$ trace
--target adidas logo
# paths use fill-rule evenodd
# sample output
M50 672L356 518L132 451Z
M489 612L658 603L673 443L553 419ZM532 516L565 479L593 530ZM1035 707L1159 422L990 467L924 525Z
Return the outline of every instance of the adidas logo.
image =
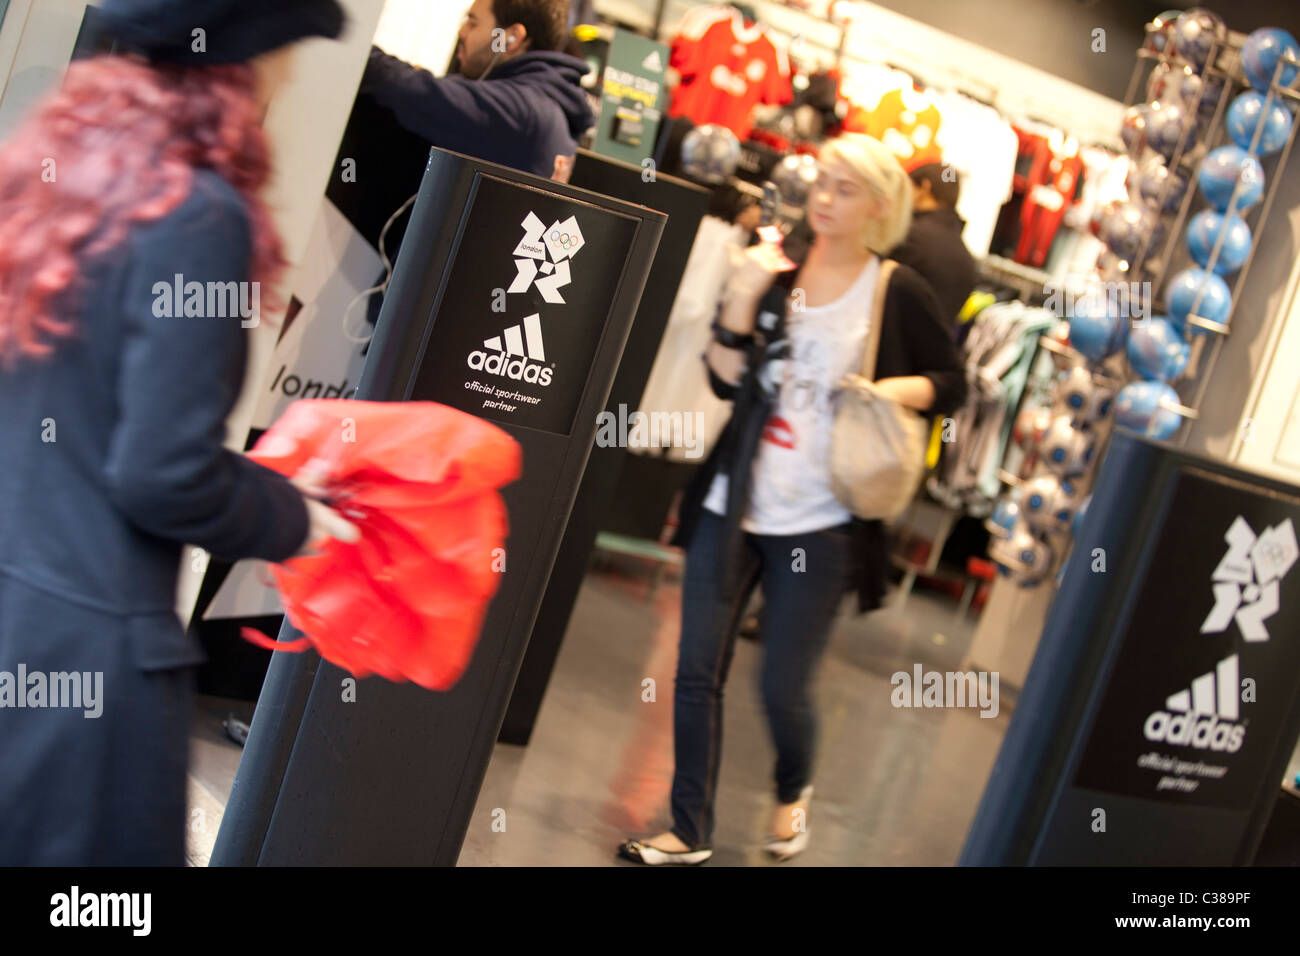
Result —
M505 329L501 336L495 336L484 340L484 349L471 352L466 360L470 368L516 380L548 386L552 380L553 369L534 364L545 361L545 355L539 315L535 313L523 318L521 324Z
M1246 727L1234 723L1240 718L1238 656L1234 654L1219 662L1215 670L1193 680L1189 690L1183 690L1167 698L1164 709L1153 712L1144 723L1144 734L1148 740L1204 750L1235 752L1243 745Z
M656 49L643 59L642 63L642 67L648 71L657 72L663 71L664 67L658 50Z

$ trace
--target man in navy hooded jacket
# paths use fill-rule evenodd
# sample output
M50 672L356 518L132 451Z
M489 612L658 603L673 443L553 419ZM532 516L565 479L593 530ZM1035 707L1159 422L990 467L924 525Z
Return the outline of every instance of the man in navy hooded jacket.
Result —
M360 89L390 110L403 127L436 146L546 177L566 177L580 136L595 122L586 93L579 82L589 68L586 62L558 51L566 43L568 0L475 0L459 32L456 56L459 73L440 78L373 48Z

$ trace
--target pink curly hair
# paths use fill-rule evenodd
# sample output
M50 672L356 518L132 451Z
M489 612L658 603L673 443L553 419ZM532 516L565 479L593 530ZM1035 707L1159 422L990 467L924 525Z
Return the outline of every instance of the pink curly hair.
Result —
M271 288L284 267L280 241L269 212L258 196L271 170L251 68L244 64L197 67L159 65L113 55L72 63L59 89L42 101L0 149L0 367L12 367L19 359L49 356L58 341L75 334L75 303L67 295L77 291L85 262L120 245L133 224L155 221L177 208L189 196L196 168L212 169L240 192L246 202L254 239L249 276Z

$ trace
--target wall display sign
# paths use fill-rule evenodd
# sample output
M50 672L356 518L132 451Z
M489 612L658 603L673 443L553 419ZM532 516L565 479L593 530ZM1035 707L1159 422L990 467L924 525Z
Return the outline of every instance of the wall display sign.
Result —
M664 75L669 59L669 48L625 30L617 29L611 44L603 75L602 100L593 150L608 157L637 165L653 154L665 102Z
M381 260L375 250L328 199L323 201L302 262L294 274L293 293L252 423L259 435L280 417L292 402L302 398L349 398L355 390L364 361L364 348L372 330L365 321L368 302L364 293L382 272Z
M1300 516L1295 501L1244 490L1230 479L1190 470L1178 477L1170 508L1163 523L1103 701L1092 726L1074 782L1076 786L1169 803L1243 810L1251 807L1293 702L1294 676L1300 668L1300 580L1296 528Z
M471 201L457 254L458 261L477 263L477 268L454 268L440 307L442 313L459 316L460 321L435 323L411 398L439 402L499 423L519 425L568 436L617 286L636 231L637 221L588 205L538 192L522 219L519 214L518 186L484 175Z

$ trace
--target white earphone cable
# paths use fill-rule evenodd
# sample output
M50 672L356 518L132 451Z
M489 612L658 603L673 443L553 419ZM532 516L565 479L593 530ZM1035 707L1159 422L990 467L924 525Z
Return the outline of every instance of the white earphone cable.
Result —
M419 193L408 198L389 218L381 230L378 240L378 249L385 271L384 277L380 283L359 293L349 304L343 313L342 322L342 330L345 337L356 344L363 345L369 342L373 334L373 328L361 336L353 334L349 327L349 317L358 303L377 293L382 294L386 292L393 276L393 264L387 254L385 241L388 232L397 219L412 206Z
M349 319L355 306L360 302L372 295L385 293L392 278L393 266L387 255L385 248L385 238L393 223L416 201L417 195L413 195L392 214L381 231L378 241L378 250L385 269L384 279L377 285L361 292L351 301L343 313L342 330L345 337L359 345L367 344L373 335L373 329L362 335L353 334L349 327ZM496 65L502 54L502 50L494 53L488 66L480 76L479 81L486 79Z

